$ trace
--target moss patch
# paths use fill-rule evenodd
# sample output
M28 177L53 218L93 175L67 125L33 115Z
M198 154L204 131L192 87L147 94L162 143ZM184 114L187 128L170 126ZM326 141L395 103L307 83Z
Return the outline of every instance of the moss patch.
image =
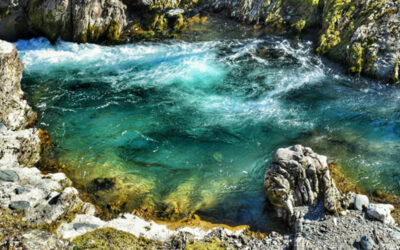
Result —
M230 247L229 246L229 245L216 239L211 240L213 241L207 242L200 242L196 241L190 242L186 245L185 250L217 250L234 249Z
M161 246L161 243L157 241L146 239L142 237L137 237L131 234L124 232L111 228L104 228L102 229L98 229L75 238L72 242L74 245L73 249L137 249L156 249Z

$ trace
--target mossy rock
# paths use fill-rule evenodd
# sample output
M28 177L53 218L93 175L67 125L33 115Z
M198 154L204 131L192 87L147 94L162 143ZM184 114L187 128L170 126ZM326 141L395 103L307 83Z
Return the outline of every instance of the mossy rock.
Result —
M74 245L73 249L137 249L156 249L161 246L161 243L157 241L151 240L141 237L137 237L132 234L121 231L111 228L104 228L102 229L98 229L75 238L72 242L73 246Z

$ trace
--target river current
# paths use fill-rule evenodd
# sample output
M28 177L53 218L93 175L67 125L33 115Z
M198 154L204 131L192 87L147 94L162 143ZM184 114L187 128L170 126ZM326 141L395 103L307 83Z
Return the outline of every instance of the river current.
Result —
M327 155L329 160L341 165L347 175L354 179L359 186L370 191L380 189L400 194L400 89L384 83L346 75L342 68L315 55L312 43L307 41L292 42L280 38L265 37L246 39L231 39L195 42L172 41L153 43L139 43L115 46L104 46L89 44L78 44L60 41L53 45L44 39L20 40L16 44L25 66L22 84L29 102L39 114L38 126L49 131L53 140L52 158L66 165L69 178L96 197L96 203L103 206L113 204L123 211L138 209L150 210L160 217L175 215L184 216L194 212L211 221L233 225L247 224L258 230L266 230L276 225L266 206L263 185L263 177L276 149L298 143L311 147L318 153ZM110 185L104 178L114 180ZM93 183L103 184L96 188Z

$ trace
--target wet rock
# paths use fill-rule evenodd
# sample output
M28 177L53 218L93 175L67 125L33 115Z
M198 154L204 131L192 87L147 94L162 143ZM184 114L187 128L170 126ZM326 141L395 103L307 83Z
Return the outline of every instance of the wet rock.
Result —
M373 240L368 236L363 236L360 241L360 245L363 250L371 250L374 248L374 244L375 245Z
M4 181L13 182L17 181L19 178L16 172L11 170L1 170L0 173L0 180Z
M355 209L360 210L360 211L364 209L362 208L368 208L369 204L369 198L365 195L358 194L355 196L355 200L354 205Z
M82 0L73 0L71 5L72 13L72 40L79 42L96 42L104 40L109 41L117 41L119 38L122 30L127 24L125 13L126 6L120 0L94 0L90 1Z
M275 208L280 216L285 218L291 225L291 221L295 216L295 206L310 205L319 197L323 198L324 206L329 212L338 213L344 209L341 196L335 185L333 180L330 176L326 156L319 155L313 152L311 148L304 147L300 145L296 145L286 148L282 148L277 150L274 156L273 161L270 165L265 175L264 186L266 193L268 199Z
M395 224L395 221L391 215L391 211L394 209L393 205L389 204L369 204L367 211L368 216L372 218L376 219L384 223L385 224Z
M25 210L29 208L30 207L30 203L27 201L14 201L12 202L11 202L9 207L14 210Z

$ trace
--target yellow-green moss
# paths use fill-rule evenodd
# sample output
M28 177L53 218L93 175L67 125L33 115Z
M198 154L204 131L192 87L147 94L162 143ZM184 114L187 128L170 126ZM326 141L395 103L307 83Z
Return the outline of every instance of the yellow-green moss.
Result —
M306 24L306 20L302 19L303 20L300 20L297 22L293 24L292 23L292 27L296 29L298 33L299 32L300 32L305 28Z
M120 27L119 23L113 20L114 21L111 21L110 25L106 27L101 27L90 25L84 31L81 35L81 37L80 41L84 43L91 42L99 42L104 41L114 43L119 41L120 37Z
M81 236L76 237L72 242L74 245L73 249L137 249L158 249L161 243L157 241L151 240L141 237L137 237L131 234L111 228L103 228L85 234Z
M180 14L177 16L177 20L176 18L175 23L173 29L176 31L181 31L185 28L185 24L184 19L182 14Z
M357 45L352 47L350 57L351 57L350 60L351 65L349 69L350 73L358 75L360 75L362 71L363 61L363 53L364 49L361 45Z
M350 15L354 10L354 8L351 8L351 0L327 0L325 3L324 12L323 17L324 15L323 24L323 32L320 37L318 46L316 51L320 54L324 54L326 53L341 42L340 30L339 27L341 23L343 16ZM348 12L352 12L348 14Z
M399 60L396 60L395 65L394 63L393 74L392 79L395 83L399 82Z
M229 245L214 238L211 242L206 242L190 241L185 248L185 250L219 250L234 249L231 247L229 247Z

